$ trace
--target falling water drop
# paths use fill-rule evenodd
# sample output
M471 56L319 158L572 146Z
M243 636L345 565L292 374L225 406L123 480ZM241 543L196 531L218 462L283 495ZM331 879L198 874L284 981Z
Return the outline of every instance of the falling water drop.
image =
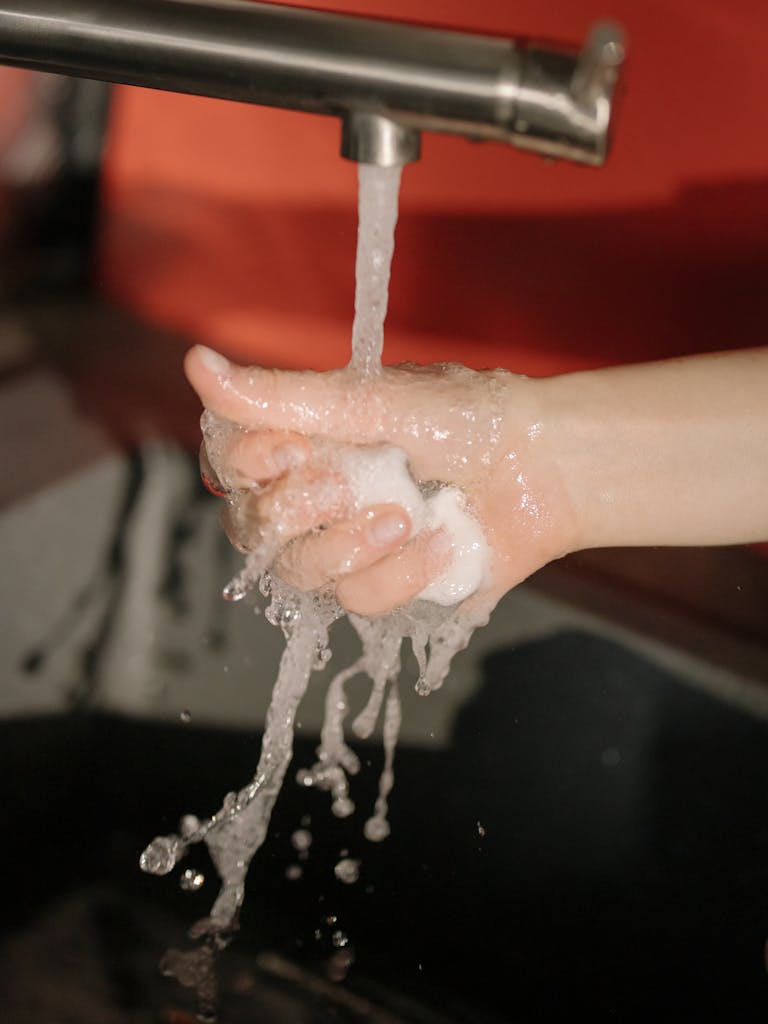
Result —
M191 868L187 868L181 875L179 880L180 888L185 891L197 891L202 887L205 881L205 877L202 873Z
M360 864L359 860L348 858L344 858L337 863L334 868L335 877L340 881L346 884L353 884L359 879Z
M169 837L161 836L155 838L143 851L140 858L140 864L141 870L147 873L161 876L170 873L176 864L179 845L177 837Z
M307 829L300 829L295 831L294 831L291 837L291 842L294 849L300 852L307 851L310 847L312 843L312 835Z
M390 825L386 819L378 816L373 816L365 822L364 829L364 834L367 839L372 842L381 842L389 836L390 832Z

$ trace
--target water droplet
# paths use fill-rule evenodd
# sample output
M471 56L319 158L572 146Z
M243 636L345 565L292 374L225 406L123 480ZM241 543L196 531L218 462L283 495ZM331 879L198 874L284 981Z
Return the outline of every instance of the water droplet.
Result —
M173 869L176 863L178 850L178 839L174 836L161 836L154 839L141 854L140 861L140 867L144 872L156 875L166 875Z
M303 828L307 828L311 823L311 815L305 813L300 820L300 824Z
M190 723L192 719L192 713L187 709L185 709L180 712L179 717L180 721L184 724Z
M354 813L355 807L354 802L348 798L338 798L332 802L332 813L339 818L345 818Z
M385 818L375 816L368 819L365 823L363 831L365 836L369 841L376 842L381 842L389 836L390 832L390 826L388 822Z
M285 871L285 878L290 881L295 881L301 878L303 874L303 868L298 864L290 864Z
M332 657L332 653L325 640L318 640L316 647L313 668L316 671L321 671L328 663Z
M486 832L485 828L478 820L476 824L478 835L485 838Z
M283 611L283 603L273 598L273 600L265 612L265 617L270 624L274 626L279 626L280 624Z
M191 868L187 868L180 876L179 883L182 890L187 891L197 891L202 887L205 881L205 875Z
M237 602L241 600L248 594L252 587L252 583L241 574L228 582L223 589L222 595L225 600L232 602Z
M292 604L286 603L281 611L279 623L284 630L291 628L300 618L300 613L297 607Z
M295 850L302 852L309 849L312 843L312 835L307 829L300 829L295 831L294 831L291 837L291 842Z
M337 949L331 957L327 964L325 973L329 980L335 982L343 982L347 977L354 958L351 947L344 949Z
M424 677L420 676L415 686L415 691L420 696L428 696L431 692L431 688Z
M271 575L265 571L260 578L259 583L259 589L261 594L266 597L271 595L272 583Z
M334 947L338 949L347 946L349 939L343 931L339 930L335 930L331 936L331 940Z
M334 873L337 879L346 884L353 884L358 880L359 876L360 861L349 858L344 858L337 863L334 868Z
M179 827L180 833L185 839L198 831L200 827L200 821L195 815L189 814L182 817Z

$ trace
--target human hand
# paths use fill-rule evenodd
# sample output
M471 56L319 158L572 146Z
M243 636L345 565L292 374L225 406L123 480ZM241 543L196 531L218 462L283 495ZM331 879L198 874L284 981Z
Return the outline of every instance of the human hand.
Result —
M303 591L334 585L338 602L347 610L365 616L381 615L413 599L445 569L452 556L444 530L416 530L404 507L389 501L358 509L348 487L327 459L328 444L394 445L406 452L413 477L419 482L436 481L462 489L470 514L480 523L490 550L490 568L479 590L466 603L487 610L508 590L545 563L576 547L576 524L541 413L537 382L502 371L476 372L457 365L387 367L374 378L363 380L344 370L322 373L249 369L230 364L215 353L199 347L188 353L185 372L207 409L238 426L215 459L226 488L239 493L224 520L235 546L248 551L269 528L279 537L281 548L275 568L282 578Z

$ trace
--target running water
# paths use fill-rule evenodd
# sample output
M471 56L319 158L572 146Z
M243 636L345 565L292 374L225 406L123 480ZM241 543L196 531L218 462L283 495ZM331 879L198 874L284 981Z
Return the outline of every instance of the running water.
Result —
M380 371L382 364L384 325L387 310L391 262L394 249L394 235L398 214L398 200L402 168L398 166L386 168L359 164L358 237L356 272L355 312L352 336L352 355L349 368L362 376L372 376Z
M453 655L466 646L474 629L488 618L459 613L458 605L478 588L487 571L487 546L480 526L466 510L462 493L453 486L421 488L410 476L405 453L390 446L358 447L316 442L314 453L345 479L358 509L379 501L397 501L407 509L415 530L442 527L453 542L451 565L412 604L376 620L348 616L361 642L361 657L334 677L327 692L324 723L315 765L296 774L299 784L329 792L332 812L343 819L355 812L348 780L360 770L359 760L345 740L346 684L358 674L372 681L368 703L350 726L358 739L370 737L383 713L384 764L374 809L362 829L368 841L380 842L389 835L388 800L394 781L394 755L402 715L398 683L404 639L409 639L420 670L416 690L424 696L444 682ZM141 869L155 875L169 874L193 843L206 843L222 884L209 916L195 924L189 935L223 947L236 924L249 864L266 837L272 810L292 757L295 714L313 673L328 661L328 630L343 613L330 593L298 593L268 571L282 545L279 526L248 555L243 569L224 589L225 598L238 601L257 585L270 600L265 617L284 631L286 643L267 714L260 758L254 777L241 791L228 793L216 814L202 822L190 814L182 819L179 833L155 838L141 855ZM359 221L350 387L380 371L401 168L359 167ZM229 474L224 454L226 442L234 427L206 412L201 420L210 472L226 485ZM199 949L166 957L166 969L184 983L197 986ZM336 878L351 885L359 876L359 862L346 857L335 866ZM293 835L293 846L306 857L312 835L301 829ZM231 516L238 518L240 496L234 491L227 493ZM188 870L183 873L181 887L195 889L196 873ZM207 973L199 984L210 984Z

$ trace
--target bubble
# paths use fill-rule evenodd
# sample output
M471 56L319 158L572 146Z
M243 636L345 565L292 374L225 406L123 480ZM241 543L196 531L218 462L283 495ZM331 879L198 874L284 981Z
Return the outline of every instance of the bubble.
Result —
M189 724L192 720L192 713L187 709L185 709L180 712L179 717L180 721L184 724Z
M290 864L285 871L286 880L293 881L299 880L303 875L303 868L298 864Z
M338 949L348 946L349 938L342 930L338 929L332 933L331 937L332 945Z

